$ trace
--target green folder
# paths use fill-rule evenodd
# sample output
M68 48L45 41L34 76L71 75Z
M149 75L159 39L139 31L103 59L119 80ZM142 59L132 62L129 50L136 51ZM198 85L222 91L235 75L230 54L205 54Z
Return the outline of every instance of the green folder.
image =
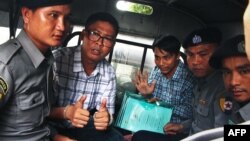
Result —
M163 130L164 125L169 122L170 119L172 114L172 107L167 104L163 102L149 103L141 96L137 94L131 93L126 91L123 100L122 105L119 112L116 120L114 125L121 128L134 132L138 131L139 130L145 130L160 133L164 133Z

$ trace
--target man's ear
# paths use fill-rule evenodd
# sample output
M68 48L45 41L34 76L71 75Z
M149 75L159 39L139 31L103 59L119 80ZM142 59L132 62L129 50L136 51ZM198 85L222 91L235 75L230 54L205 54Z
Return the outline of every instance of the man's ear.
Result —
M88 33L87 32L84 28L81 33L80 37L83 41L84 36Z
M32 14L32 10L26 7L22 7L21 9L21 13L23 18L24 23L28 23L30 20L30 18Z

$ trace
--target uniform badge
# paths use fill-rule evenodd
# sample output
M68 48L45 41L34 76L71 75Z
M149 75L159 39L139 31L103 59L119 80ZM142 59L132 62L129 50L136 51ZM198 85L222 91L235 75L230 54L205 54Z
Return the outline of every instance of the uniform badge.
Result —
M220 107L222 111L226 114L231 114L231 113L233 106L232 98L227 96L228 97L222 98L220 98Z
M4 94L0 92L0 101L2 99L4 95L2 95Z
M246 42L242 41L238 43L237 48L238 52L242 53L246 53L245 48L245 43Z
M220 107L223 112L225 111L224 106L225 102L225 98L223 96L221 99L220 97L219 103Z
M233 106L232 101L225 101L224 108L226 110L231 110L232 108L232 104Z
M6 94L8 90L8 85L5 80L1 77L0 78L0 98L1 100L3 96L6 95Z
M207 103L206 100L200 99L199 102L201 105L205 105Z
M202 40L201 36L197 35L195 35L192 39L193 44L197 44L202 42Z

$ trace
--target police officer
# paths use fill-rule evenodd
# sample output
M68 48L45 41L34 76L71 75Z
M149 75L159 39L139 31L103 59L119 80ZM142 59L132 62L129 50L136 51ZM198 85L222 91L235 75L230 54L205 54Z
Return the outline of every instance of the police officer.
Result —
M24 24L23 29L17 37L16 39L12 39L1 45L0 46L0 124L0 140L3 141L17 140L22 141L32 141L49 140L50 131L46 123L45 119L50 113L49 87L48 83L49 79L48 78L53 59L50 49L52 47L60 45L69 28L69 23L68 19L71 9L69 4L70 4L72 0L42 0L38 1L32 0L18 0L18 4L20 4Z
M226 89L228 94L227 97L233 97L233 99L231 100L226 101L224 104L225 111L231 111L231 116L228 123L231 124L237 124L245 121L250 120L250 111L249 113L250 105L250 61L248 60L245 48L244 36L242 35L238 35L234 37L229 39L223 43L221 47L213 54L209 62L211 66L217 69L221 69L223 73L223 78Z
M220 99L223 98L223 93L225 90L224 86L221 72L212 68L209 64L209 60L214 51L218 48L221 40L221 32L217 28L211 27L207 27L209 28L204 28L196 30L190 33L186 38L183 43L187 57L187 61L189 69L191 70L197 79L197 82L194 89L194 115L191 125L190 135L204 130L211 129L216 127L223 126L226 122L226 118L224 115L223 111L220 106ZM184 126L189 124L183 124Z

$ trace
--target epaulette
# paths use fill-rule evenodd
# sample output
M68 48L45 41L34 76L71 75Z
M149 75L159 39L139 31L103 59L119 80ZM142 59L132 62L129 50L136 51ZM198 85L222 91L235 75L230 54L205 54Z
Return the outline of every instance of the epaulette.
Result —
M6 64L9 62L9 61L17 51L20 47L21 49L21 44L15 39L11 40L9 40L3 44L1 45L0 46L0 61Z

